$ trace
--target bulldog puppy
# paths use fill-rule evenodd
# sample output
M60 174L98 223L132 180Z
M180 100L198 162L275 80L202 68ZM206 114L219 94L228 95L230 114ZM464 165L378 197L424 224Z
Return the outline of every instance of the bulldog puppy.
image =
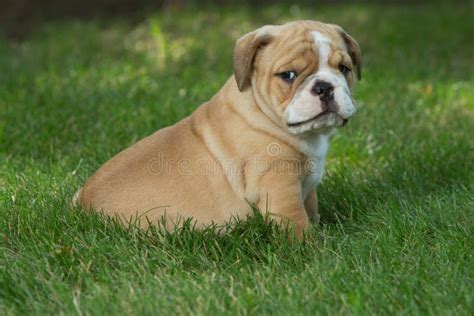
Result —
M323 177L325 160L332 131L337 127L342 126L354 115L356 108L351 92L356 77L361 78L361 58L358 43L339 26L313 21L297 21L288 24L265 26L245 35L236 42L234 53L234 74L211 100L199 106L193 114L172 126L160 130L121 152L104 164L76 194L75 201L87 210L93 209L109 215L119 215L125 222L138 219L143 228L165 217L171 228L182 219L189 218L199 227L213 223L222 224L237 218L244 218L252 212L252 205L282 223L290 224L296 228L296 232L300 237L310 221L319 219L315 187Z

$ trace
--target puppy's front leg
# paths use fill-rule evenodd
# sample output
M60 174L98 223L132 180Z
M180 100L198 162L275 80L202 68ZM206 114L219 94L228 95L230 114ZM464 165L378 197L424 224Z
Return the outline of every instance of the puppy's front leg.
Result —
M316 190L312 190L308 195L304 203L306 211L310 220L314 223L318 224L320 217L318 211L318 203Z
M287 225L294 226L296 235L300 239L302 239L304 230L309 227L309 219L301 196L301 186L295 176L285 175L277 175L269 173L261 178L260 183L262 189L258 206L261 212L270 214L271 218L275 220L281 225Z

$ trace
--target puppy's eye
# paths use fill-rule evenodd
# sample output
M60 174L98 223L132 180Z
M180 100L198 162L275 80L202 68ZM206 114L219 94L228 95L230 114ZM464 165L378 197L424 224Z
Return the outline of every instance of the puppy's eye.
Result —
M349 75L349 73L351 70L348 66L341 64L340 63L339 68L340 71L345 77L348 73Z
M297 76L295 71L287 71L277 74L280 78L286 82L291 83L293 82L296 77Z

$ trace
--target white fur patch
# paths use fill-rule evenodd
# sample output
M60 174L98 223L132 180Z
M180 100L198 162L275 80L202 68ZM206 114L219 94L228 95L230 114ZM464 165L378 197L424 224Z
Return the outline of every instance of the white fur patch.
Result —
M319 32L316 31L312 32L312 33L314 40L318 47L319 57L319 71L323 70L321 69L329 68L328 64L331 47L330 49L330 40L325 36Z
M330 46L331 42L328 38L319 32L313 30L312 34L315 42L319 48L319 68L317 73L318 77L318 80L322 80L333 84L335 89L334 94L334 98L339 108L338 114L346 119L352 116L355 112L355 107L350 96L350 91L345 78L338 70L332 69L329 65L329 57L331 50Z
M301 143L301 148L306 155L311 159L312 163L311 171L307 177L303 180L302 187L303 198L304 200L312 189L321 182L324 175L324 170L326 157L329 147L329 135L323 134L319 134L315 135L310 135L310 137L304 138Z

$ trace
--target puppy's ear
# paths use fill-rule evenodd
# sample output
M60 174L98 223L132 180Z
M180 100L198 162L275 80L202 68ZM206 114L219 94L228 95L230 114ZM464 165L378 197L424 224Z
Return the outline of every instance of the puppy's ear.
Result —
M343 30L340 26L336 25L334 25L336 29L337 30L344 41L348 50L349 56L350 56L353 63L356 66L357 70L357 76L358 80L361 80L362 76L362 68L361 53L359 45L355 39Z
M253 65L258 49L267 44L273 39L273 33L275 26L265 26L255 31L247 34L237 40L234 50L233 59L233 65L235 78L240 91L243 91L250 86L250 79L253 69Z

